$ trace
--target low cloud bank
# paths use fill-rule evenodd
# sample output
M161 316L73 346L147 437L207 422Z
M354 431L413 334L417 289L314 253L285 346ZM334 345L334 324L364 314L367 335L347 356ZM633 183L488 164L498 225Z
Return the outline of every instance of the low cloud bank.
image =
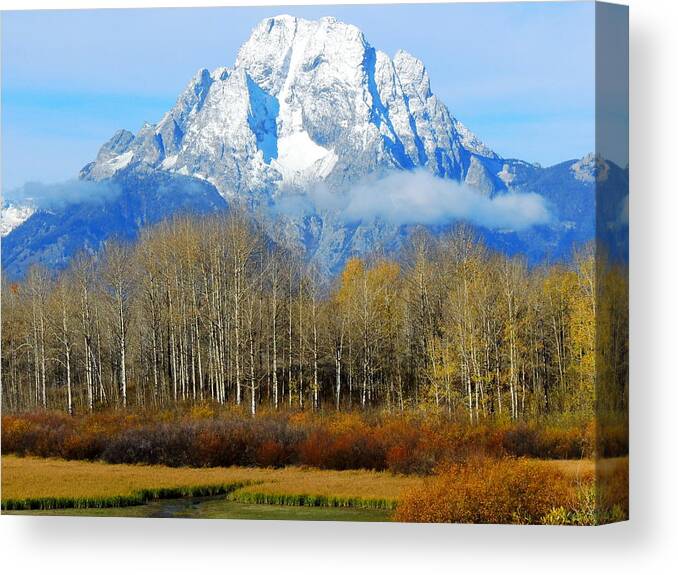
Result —
M98 182L79 180L68 180L68 181L50 184L45 184L38 182L29 182L17 189L7 192L4 197L5 201L19 205L29 204L40 209L50 209L59 208L72 203L90 202L95 203L103 203L116 197L120 192L120 187L110 182Z
M277 209L281 213L290 215L328 210L339 212L347 222L370 221L379 218L397 225L413 224L436 225L462 220L490 229L522 230L537 225L547 224L552 221L552 216L543 197L533 193L507 193L488 198L467 185L437 177L426 171L392 172L381 178L370 178L364 180L344 193L332 192L323 186L313 188L308 194L284 196L278 201Z

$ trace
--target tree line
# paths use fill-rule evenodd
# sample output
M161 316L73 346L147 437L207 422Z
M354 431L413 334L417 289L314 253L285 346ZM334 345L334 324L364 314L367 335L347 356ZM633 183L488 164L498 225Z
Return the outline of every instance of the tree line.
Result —
M109 240L100 252L75 256L67 269L55 275L40 267L32 267L23 282L2 284L2 389L5 409L16 411L44 408L79 413L114 407L159 408L187 401L238 405L255 415L259 409L432 409L473 423L493 416L520 420L559 413L592 414L603 394L612 410L626 407L628 352L627 282L624 271L602 263L592 244L575 253L571 263L529 267L521 257L508 257L489 249L463 224L440 238L416 231L398 257L351 258L336 278L322 274L293 249L272 240L244 213L236 212L204 218L178 217L144 230L134 245Z

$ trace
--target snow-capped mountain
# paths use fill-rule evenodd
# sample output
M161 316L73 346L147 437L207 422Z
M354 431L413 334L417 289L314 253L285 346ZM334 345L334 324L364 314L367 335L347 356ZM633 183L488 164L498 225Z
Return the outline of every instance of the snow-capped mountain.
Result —
M80 176L95 179L107 178L131 163L140 162L161 170L207 179L226 197L248 198L257 203L267 201L291 187L298 189L320 181L336 186L348 185L366 174L393 169L425 168L438 176L460 180L468 175L476 181L496 179L474 157L497 160L498 156L449 113L447 108L433 93L424 63L402 50L392 58L371 46L357 27L327 17L314 22L285 15L261 21L239 51L234 67L198 71L171 109L157 124L146 124L135 136L123 130L115 134L94 162L85 167Z
M418 171L472 188L482 199L525 192L547 198L554 215L552 223L530 230L482 230L488 242L508 251L527 250L538 258L564 254L572 237L591 239L594 228L594 209L581 209L581 221L564 225L557 214L562 206L566 211L571 200L543 188L555 172L562 187L593 207L596 179L586 175L600 170L595 159L587 158L553 171L523 161L501 158L449 112L448 107L435 96L425 64L403 50L392 57L372 47L358 28L329 17L314 21L281 15L260 22L239 50L234 66L198 70L173 106L156 124L146 123L137 134L121 129L101 148L95 160L80 170L82 181L122 183L130 192L95 206L98 211L127 214L124 222L114 216L115 229L108 230L106 217L82 245L94 250L109 232L133 237L140 225L161 219L179 208L202 213L234 202L248 207L271 229L271 235L298 242L327 271L337 270L349 255L363 254L377 247L397 249L410 228L384 218L347 221L340 209L327 202L312 209L289 210L289 199L308 199L317 188L339 196L365 180L400 171ZM52 211L49 223L39 211L6 237L3 247L4 270L19 274L33 261L62 266L83 236L75 226L91 213L86 203L64 207L71 216ZM201 183L200 194L183 193L184 186ZM166 188L174 190L181 198L179 202L167 202ZM151 217L133 212L142 204Z

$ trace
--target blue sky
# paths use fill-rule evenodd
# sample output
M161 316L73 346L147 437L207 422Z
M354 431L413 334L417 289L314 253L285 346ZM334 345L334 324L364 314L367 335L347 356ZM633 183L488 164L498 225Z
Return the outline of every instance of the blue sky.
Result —
M6 191L30 181L53 182L74 177L83 165L94 158L100 145L119 127L137 131L144 121L157 122L198 68L233 64L237 51L258 21L283 12L309 18L331 15L360 27L372 45L392 55L401 47L422 59L428 68L434 92L447 104L451 112L499 154L548 165L581 156L594 149L594 23L592 2L570 3L471 4L167 9L6 12L2 16L2 185Z

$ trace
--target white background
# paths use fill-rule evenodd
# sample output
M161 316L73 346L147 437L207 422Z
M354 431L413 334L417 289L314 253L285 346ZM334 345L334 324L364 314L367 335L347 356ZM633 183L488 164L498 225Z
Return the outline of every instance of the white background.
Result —
M677 388L676 293L678 164L676 147L678 95L678 3L673 0L630 0L631 30L631 375L632 379L631 438L631 520L624 524L595 528L560 528L492 526L423 526L419 525L134 519L38 518L0 517L0 563L4 573L103 573L182 572L186 573L227 572L363 573L368 572L411 573L457 572L467 574L485 573L678 573L678 477ZM1 9L60 7L64 8L191 5L185 1L21 1L0 0ZM196 5L225 5L237 2L200 0Z

